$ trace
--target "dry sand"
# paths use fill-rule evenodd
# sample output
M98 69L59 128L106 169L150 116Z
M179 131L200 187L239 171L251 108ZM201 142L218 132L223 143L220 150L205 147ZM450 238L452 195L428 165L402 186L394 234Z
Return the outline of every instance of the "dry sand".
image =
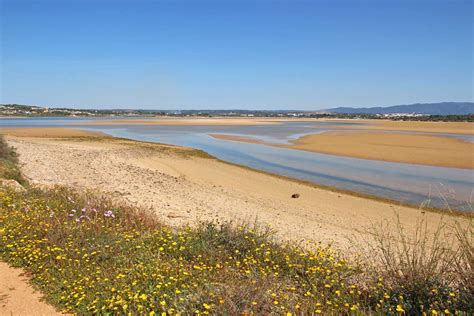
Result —
M57 312L54 308L41 300L42 296L39 292L36 291L29 285L27 277L23 275L23 270L9 267L5 262L0 262L0 315L12 315L16 316L21 315L61 315L61 313Z
M328 125L327 128L346 129L378 130L395 131L404 131L421 132L436 133L459 134L465 134L474 135L474 123L470 122L432 122L410 121L375 120L326 120L326 122L354 122L363 123L366 125L348 125L344 126L336 125Z
M87 131L78 129L47 127L49 128L0 128L0 134L7 135L17 136L22 137L46 137L50 138L63 137L77 137L100 136L104 136L105 134L98 132Z
M253 138L219 134L212 134L213 137L226 140L265 144L279 147L283 147L321 153L352 157L367 159L406 163L470 169L474 169L474 144L460 139L430 135L410 134L378 132L349 132L339 131L337 132L328 132L303 136L287 145L268 143Z
M354 234L362 233L365 237L367 228L384 220L394 220L397 213L408 230L413 230L417 219L424 217L433 228L441 218L439 213L423 212L417 209L373 200L323 189L221 162L215 159L196 157L195 150L163 145L122 140L105 137L51 139L34 137L20 137L8 136L8 142L18 150L24 174L33 182L44 184L61 184L81 188L88 188L104 192L115 197L152 210L165 222L172 225L193 224L200 220L227 220L252 222L256 220L274 228L280 238L291 240L313 240L334 244L339 248L353 248L356 244L350 241ZM300 199L291 198L292 193L300 193Z

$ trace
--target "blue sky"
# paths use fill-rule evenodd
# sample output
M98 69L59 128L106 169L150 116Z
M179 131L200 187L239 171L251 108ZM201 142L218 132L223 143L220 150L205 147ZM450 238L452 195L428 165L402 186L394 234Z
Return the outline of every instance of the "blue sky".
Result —
M265 109L318 109L336 106L379 106L422 102L473 101L473 1L432 0L274 1L132 1L92 0L47 1L1 0L0 103L14 103L93 108L203 109L230 108Z

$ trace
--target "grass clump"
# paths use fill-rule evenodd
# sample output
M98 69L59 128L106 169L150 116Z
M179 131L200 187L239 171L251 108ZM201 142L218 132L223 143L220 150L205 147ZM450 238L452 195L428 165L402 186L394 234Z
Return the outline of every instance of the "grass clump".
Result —
M26 180L24 179L18 166L18 158L16 153L14 149L9 146L0 134L0 179L14 180L21 184L25 184Z
M373 232L374 239L365 252L371 255L369 262L374 262L367 270L366 274L379 276L379 283L371 287L377 295L372 296L377 299L377 306L392 305L396 304L399 310L419 315L426 314L449 314L461 311L474 312L473 272L474 264L473 221L463 223L456 221L449 224L442 219L435 230L429 230L426 220L422 218L416 224L416 228L413 234L408 234L398 219L395 225L395 230L383 224L379 227L375 227Z

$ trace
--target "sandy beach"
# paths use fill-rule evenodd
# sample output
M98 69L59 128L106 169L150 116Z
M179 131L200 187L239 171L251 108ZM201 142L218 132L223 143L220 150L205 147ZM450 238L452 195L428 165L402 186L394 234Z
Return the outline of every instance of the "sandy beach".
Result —
M266 143L258 139L246 137L220 134L210 135L216 138L226 140L264 144L279 147L283 147L327 154L367 159L406 163L470 169L474 169L474 144L460 139L430 135L410 134L380 132L367 132L340 131L336 132L328 132L303 136L287 145L285 144Z
M44 137L31 137L35 130L30 130L29 137L7 136L8 143L17 149L24 174L34 183L45 185L59 184L94 190L151 210L165 222L171 225L192 224L199 220L230 220L236 222L257 222L270 225L276 231L279 238L298 241L313 240L326 244L333 243L336 247L355 249L354 235L365 236L369 227L386 220L393 221L398 215L403 225L409 230L414 230L417 219L425 218L431 227L435 227L441 218L440 214L327 190L229 164L210 158L193 149L103 137L71 137L75 132L63 134L64 138L45 137L44 130L38 132ZM293 193L301 194L298 199L290 198Z

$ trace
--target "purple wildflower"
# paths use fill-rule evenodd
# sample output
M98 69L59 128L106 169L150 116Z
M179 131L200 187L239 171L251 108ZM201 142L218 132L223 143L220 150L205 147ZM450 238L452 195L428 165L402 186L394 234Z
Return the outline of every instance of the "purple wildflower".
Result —
M111 210L109 210L105 212L104 215L106 217L110 217L115 218L115 216Z

